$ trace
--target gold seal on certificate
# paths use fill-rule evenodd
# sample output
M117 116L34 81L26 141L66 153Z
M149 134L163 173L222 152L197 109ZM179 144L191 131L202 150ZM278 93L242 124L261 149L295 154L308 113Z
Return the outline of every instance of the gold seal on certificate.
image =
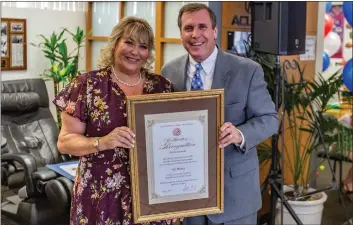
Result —
M140 223L158 220L210 214L223 212L223 175L224 171L223 164L223 150L218 145L219 128L223 124L224 90L215 90L169 93L133 96L127 96L128 125L136 133L136 144L130 151L130 160L133 206L133 215L134 223Z

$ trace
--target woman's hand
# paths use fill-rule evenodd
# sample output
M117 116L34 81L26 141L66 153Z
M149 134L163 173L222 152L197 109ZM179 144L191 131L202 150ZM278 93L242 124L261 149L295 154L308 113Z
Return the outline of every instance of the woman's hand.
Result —
M107 135L102 137L99 141L99 149L102 150L113 149L117 147L126 148L131 148L134 146L135 140L134 141L135 135L131 129L127 127L123 126L122 127L118 127L116 128Z

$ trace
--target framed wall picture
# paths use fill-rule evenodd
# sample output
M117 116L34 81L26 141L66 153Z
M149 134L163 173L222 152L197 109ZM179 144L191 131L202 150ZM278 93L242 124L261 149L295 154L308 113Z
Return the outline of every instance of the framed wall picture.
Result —
M6 57L8 57L8 44L7 39L8 39L7 37L9 32L8 31L8 24L5 22L1 22L1 58Z
M11 22L11 32L14 33L23 33L24 29L24 23L22 22Z
M8 18L1 18L1 70L27 70L27 50L26 29L26 19Z
M24 34L19 34L13 35L12 33L11 38L11 66L14 67L22 67L24 66L23 55L24 50L23 39Z

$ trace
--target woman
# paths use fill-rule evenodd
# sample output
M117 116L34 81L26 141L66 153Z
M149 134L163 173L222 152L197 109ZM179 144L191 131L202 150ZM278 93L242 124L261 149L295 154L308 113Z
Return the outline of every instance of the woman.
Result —
M135 135L131 129L127 127L126 96L133 95L172 92L172 84L163 77L148 72L148 67L153 61L154 40L152 28L145 20L134 17L125 17L113 29L108 41L108 45L101 50L101 58L99 64L99 70L89 72L77 77L56 96L53 102L61 110L62 126L58 141L58 148L61 153L81 156L73 190L70 220L70 225L89 224L119 224L123 225L132 224L132 210L130 184L128 149L133 147ZM151 224L165 224L167 221L158 221Z

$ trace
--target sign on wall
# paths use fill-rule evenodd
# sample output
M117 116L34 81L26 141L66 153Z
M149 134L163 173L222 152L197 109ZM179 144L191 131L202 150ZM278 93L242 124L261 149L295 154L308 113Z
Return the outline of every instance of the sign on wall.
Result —
M6 18L1 18L1 70L27 70L27 48L26 42L27 44L26 37L26 19Z
M316 36L311 35L307 35L306 38L305 45L306 43L305 50L305 54L300 54L300 60L303 61L308 61L315 60L316 48Z
M225 28L230 28L235 31L240 31L238 30L245 31L250 31L251 23L251 16L249 2L223 2L222 19L222 27Z

